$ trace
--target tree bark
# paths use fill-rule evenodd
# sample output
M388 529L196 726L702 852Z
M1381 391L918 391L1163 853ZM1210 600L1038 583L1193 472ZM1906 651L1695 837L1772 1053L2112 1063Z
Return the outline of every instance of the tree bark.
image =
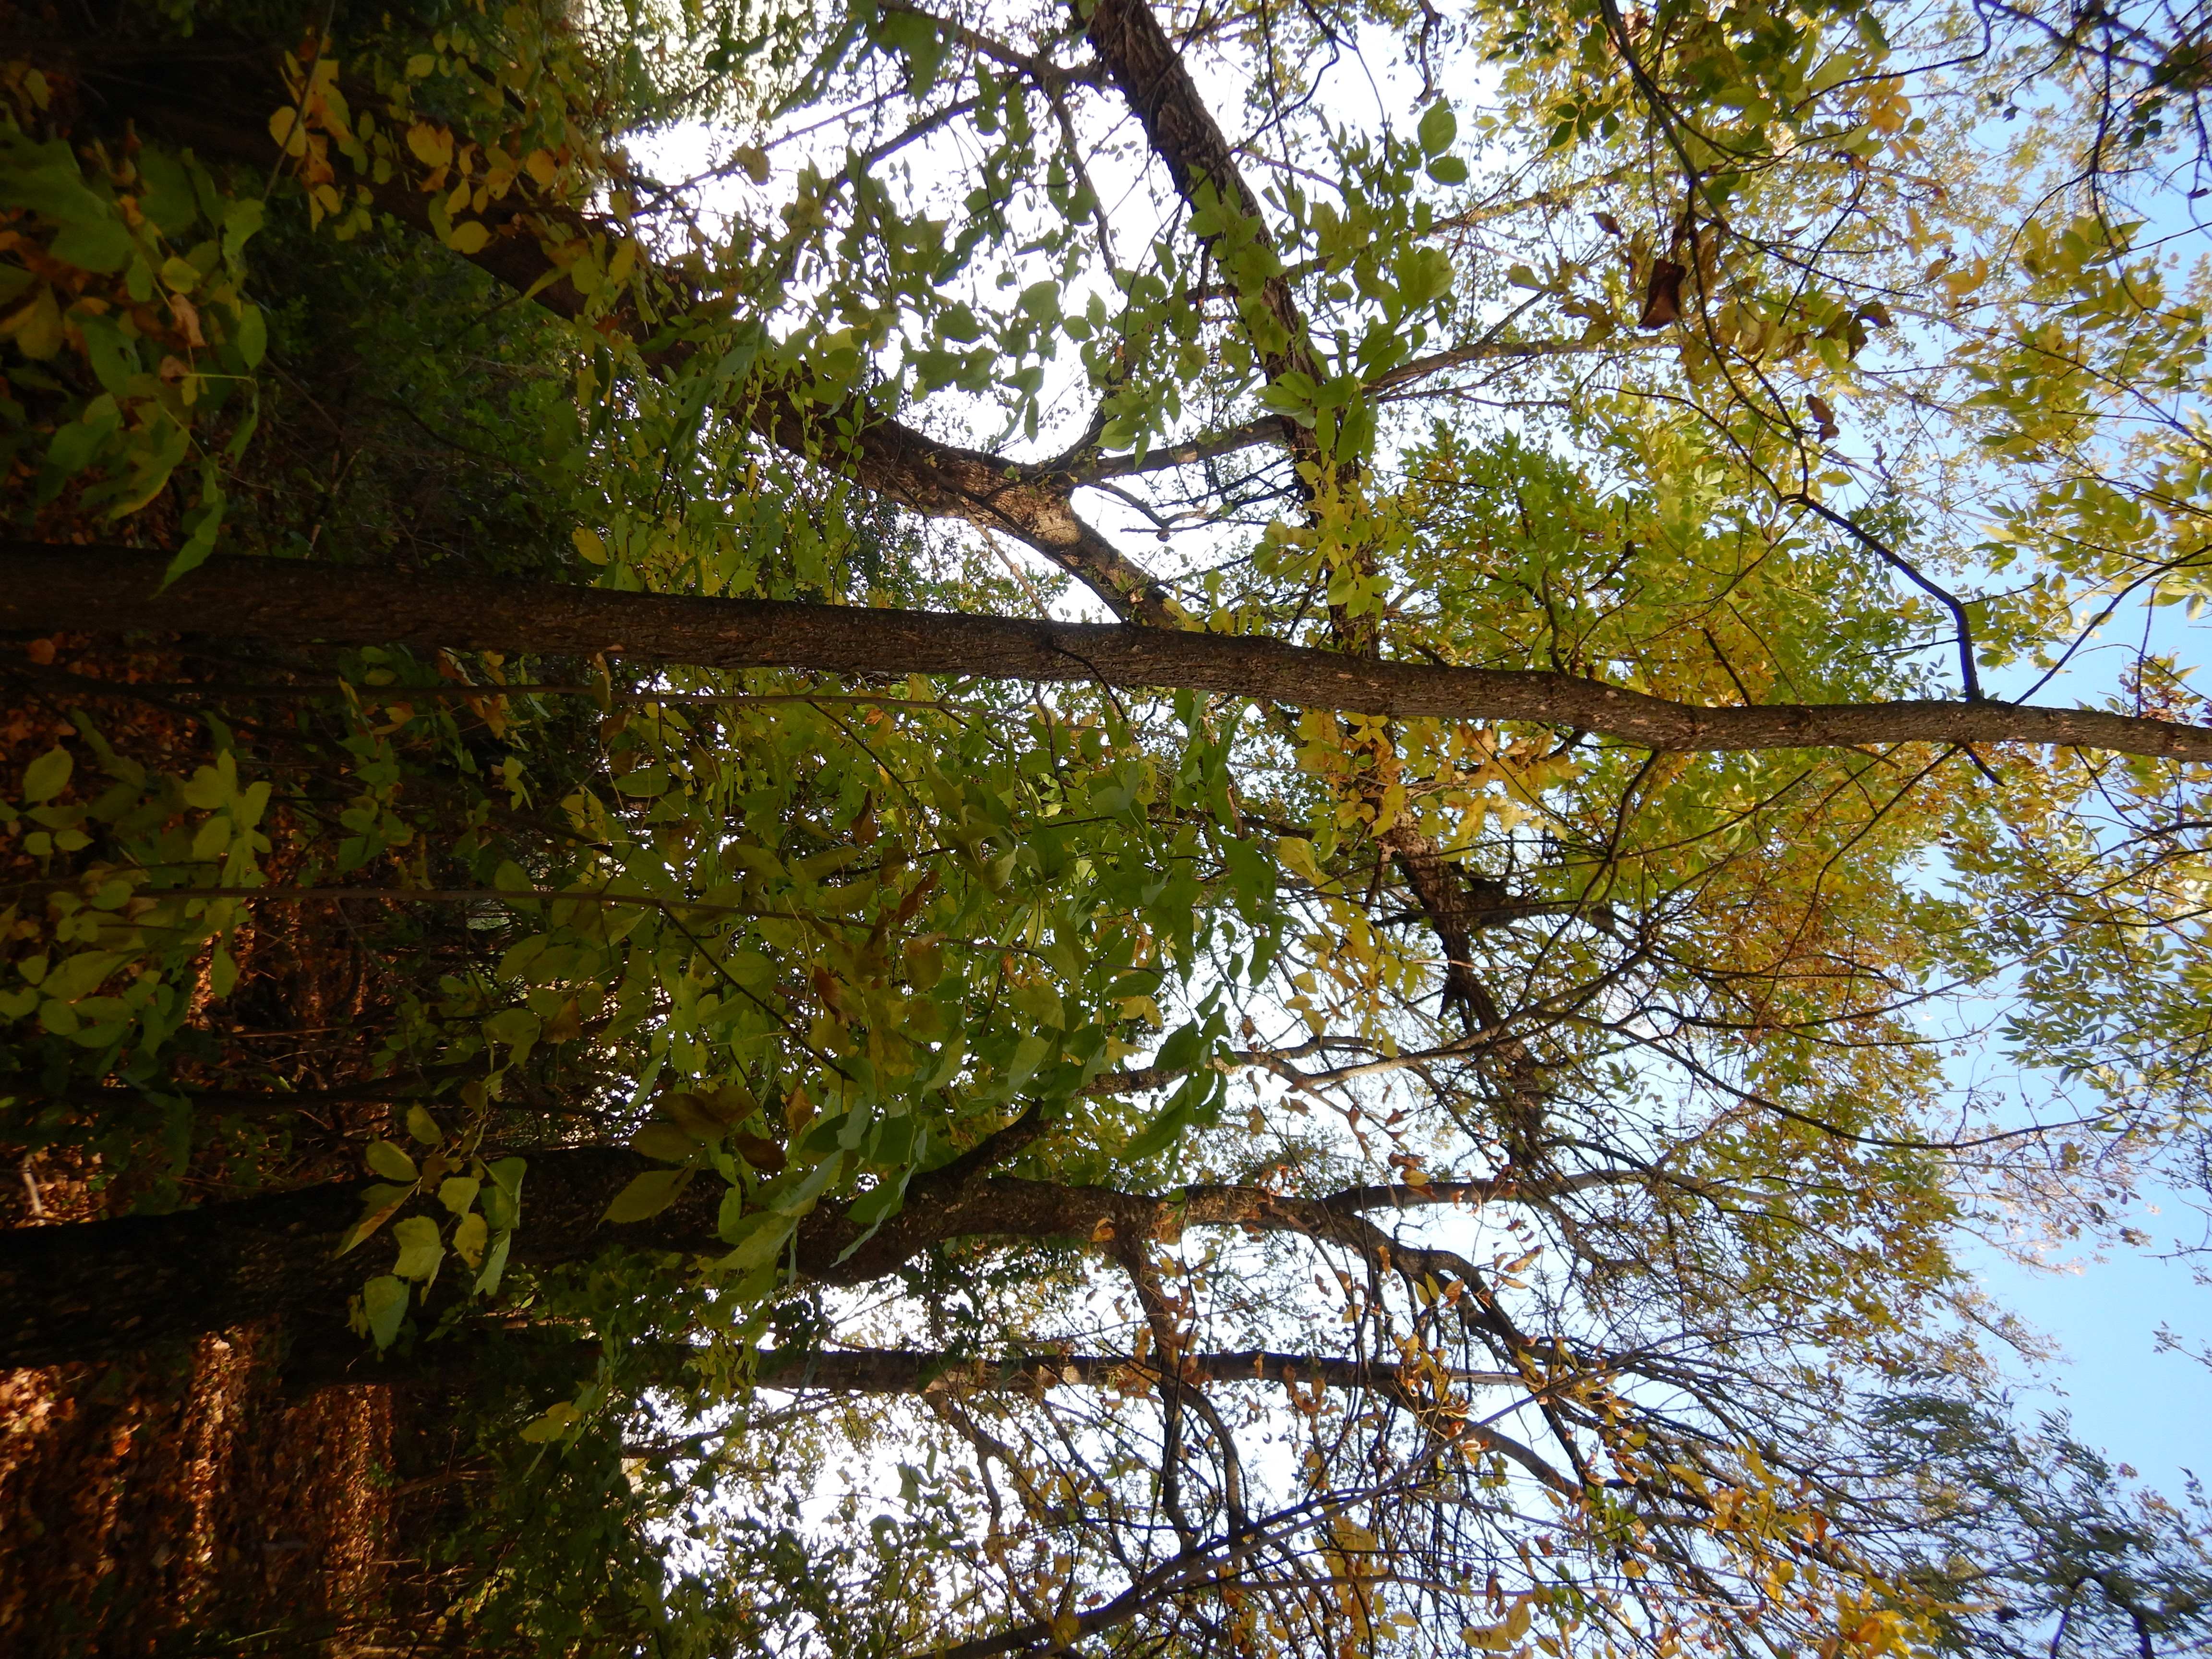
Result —
M366 1181L338 1182L160 1215L0 1231L0 1370L118 1358L159 1343L188 1339L275 1316L327 1328L343 1322L349 1297L389 1261L390 1237L381 1233L341 1257L335 1243L362 1215ZM1379 1267L1409 1276L1474 1281L1477 1270L1452 1253L1401 1244L1363 1214L1370 1210L1511 1198L1512 1183L1437 1183L1427 1188L1359 1188L1325 1199L1290 1197L1243 1186L1196 1185L1165 1197L991 1176L980 1164L1018 1146L1019 1137L916 1178L903 1209L867 1236L837 1202L823 1204L800 1222L794 1249L801 1278L825 1285L854 1286L886 1276L921 1251L957 1237L991 1237L1100 1245L1139 1239L1173 1240L1188 1226L1231 1225L1304 1234L1363 1254ZM528 1160L510 1261L530 1267L560 1267L614 1248L718 1255L726 1249L716 1229L721 1183L702 1176L667 1210L643 1223L617 1225L602 1220L608 1204L637 1174L659 1166L624 1148L581 1147L537 1153Z
M438 577L268 559L218 558L159 592L163 558L139 549L53 547L6 539L0 551L0 632L150 631L234 639L495 649L513 653L617 656L642 664L810 669L854 676L925 674L1146 689L1192 688L1305 708L1389 716L1520 721L1588 731L1638 748L1705 752L1929 743L2038 743L2212 762L2212 729L2098 710L1931 700L1836 705L1690 706L1561 672L1454 667L1369 659L1264 640L1124 624L1071 623L963 614L622 592L587 587Z
M342 1258L332 1254L340 1237L362 1218L367 1181L333 1183L156 1216L134 1216L84 1224L24 1226L0 1232L0 1369L117 1358L145 1347L222 1331L273 1316L339 1325L363 1280L386 1270L392 1244L381 1232ZM512 1261L543 1267L582 1259L618 1242L649 1248L708 1248L714 1244L715 1195L698 1186L653 1224L618 1231L599 1224L605 1206L633 1176L652 1165L627 1150L582 1147L532 1158L522 1189L522 1224L514 1232Z
M1232 148L1147 0L1096 0L1085 30L1114 83L1137 115L1153 153L1164 163L1177 193L1194 209L1203 206L1203 187L1209 185L1220 204L1251 221L1256 243L1271 254L1274 252L1261 200L1242 175ZM1259 345L1261 369L1271 384L1292 371L1322 379L1311 356L1305 325L1289 283L1279 273L1262 282L1260 300L1285 338L1280 346ZM1287 419L1281 423L1286 441L1300 460L1318 460L1319 450L1312 432ZM1199 239L1209 250L1220 240L1218 234Z

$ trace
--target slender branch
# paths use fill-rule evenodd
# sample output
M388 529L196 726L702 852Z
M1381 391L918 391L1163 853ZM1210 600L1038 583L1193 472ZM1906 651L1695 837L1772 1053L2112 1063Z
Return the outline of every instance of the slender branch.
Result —
M1862 546L1875 554L1944 606L1954 618L1963 690L1968 701L1978 702L1984 700L1977 665L1972 629L1966 606L1955 595L1925 575L1917 566L1857 524L1854 520L1831 508L1804 493L1784 496L1784 503L1804 507L1835 528L1844 531Z

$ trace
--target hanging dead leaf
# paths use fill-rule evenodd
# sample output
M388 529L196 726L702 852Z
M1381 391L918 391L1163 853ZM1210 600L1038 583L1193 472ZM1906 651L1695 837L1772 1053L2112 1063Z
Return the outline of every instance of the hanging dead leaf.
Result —
M740 1130L732 1137L733 1147L754 1170L771 1175L780 1172L785 1167L786 1155L782 1148L766 1138L750 1131Z
M1660 328L1678 320L1681 315L1680 289L1686 269L1670 259L1658 258L1653 263L1644 308L1638 320L1638 326L1646 330Z

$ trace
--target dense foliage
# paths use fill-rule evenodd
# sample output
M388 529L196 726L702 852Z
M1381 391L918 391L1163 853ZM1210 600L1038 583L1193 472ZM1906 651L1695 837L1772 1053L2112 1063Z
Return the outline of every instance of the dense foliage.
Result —
M2056 1424L2032 1445L2003 1416L2000 1340L1957 1256L1967 1236L2094 1234L2130 1181L2202 1158L2210 735L2188 675L2207 559L2206 272L2194 264L2203 20L2157 7L1497 3L1021 7L167 3L100 15L64 1L11 22L0 80L0 333L11 588L0 610L15 707L0 811L0 1139L84 1188L82 1213L0 1236L0 1364L59 1364L273 1321L298 1385L430 1390L475 1472L434 1540L435 1605L361 1612L471 1652L1824 1654L2202 1649L2212 1630L2201 1516L2131 1498ZM956 617L1117 624L962 634Z

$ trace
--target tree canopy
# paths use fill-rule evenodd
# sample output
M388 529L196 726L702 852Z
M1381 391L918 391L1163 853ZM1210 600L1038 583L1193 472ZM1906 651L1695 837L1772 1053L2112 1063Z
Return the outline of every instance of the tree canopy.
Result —
M2203 1515L2131 1494L2058 1423L2027 1433L2003 1408L2008 1326L1960 1263L1966 1240L2105 1237L2132 1182L2203 1160L2212 715L2189 681L2212 564L2206 408L2204 20L2171 6L1559 0L952 5L164 0L111 15L63 0L13 11L0 60L0 374L9 538L0 554L0 1122L26 1194L0 1238L0 1364L75 1376L252 1330L294 1394L385 1389L452 1449L412 1580L317 1613L316 1638L490 1652L908 1655L1879 1654L2203 1649L2212 1631Z

